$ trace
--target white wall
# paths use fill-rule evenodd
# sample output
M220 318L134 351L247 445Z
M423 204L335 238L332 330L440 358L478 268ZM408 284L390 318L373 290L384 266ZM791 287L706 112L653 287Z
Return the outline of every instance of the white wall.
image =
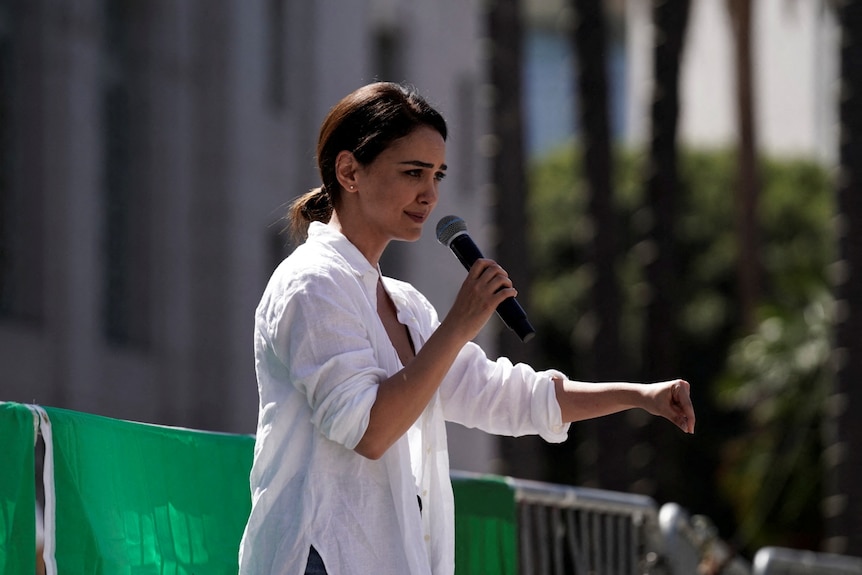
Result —
M756 132L760 148L768 154L816 157L828 163L836 158L836 126L837 30L833 15L820 0L755 0L753 18ZM725 0L692 0L681 79L680 137L684 143L702 146L728 146L736 141L736 126L734 60L731 29ZM629 78L632 91L629 103L629 143L641 145L645 140L648 127L649 100L651 96L652 31L648 4L638 0L628 0L628 30Z

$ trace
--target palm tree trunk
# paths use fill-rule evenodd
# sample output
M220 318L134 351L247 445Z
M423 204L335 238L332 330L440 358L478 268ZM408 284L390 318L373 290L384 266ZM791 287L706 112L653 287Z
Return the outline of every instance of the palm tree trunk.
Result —
M581 137L584 159L585 188L589 195L588 208L594 229L590 258L595 274L592 296L598 321L593 350L594 363L591 367L593 377L614 377L618 372L620 361L619 314L621 307L621 299L615 267L618 255L617 226L613 203L611 142L609 125L608 92L606 62L606 24L601 0L574 0L577 24L574 30L573 39L579 73L577 77L580 109Z
M738 151L738 171L735 203L738 245L737 284L741 326L745 333L752 333L756 328L756 311L760 296L761 268L759 252L758 199L760 192L760 181L757 163L757 152L755 124L752 48L752 0L727 0L734 36L734 51L736 67L736 94L739 132Z
M491 117L492 128L499 144L491 164L494 187L493 210L495 229L494 256L506 269L519 291L519 301L527 303L529 296L529 275L526 230L526 178L523 139L521 72L522 66L522 42L523 32L520 0L493 0L488 3L487 21L492 48L490 73L494 96ZM504 438L500 439L501 456L506 463L505 473L528 479L542 479L542 442L538 437ZM529 361L530 347L523 344L509 329L500 329L497 345L498 353L515 361Z
M606 46L607 38L605 15L602 0L573 0L576 24L571 34L578 68L577 81L585 186L589 195L588 206L594 233L589 260L595 279L592 288L592 305L596 327L592 350L592 365L585 366L591 379L624 380L619 321L622 306L616 268L619 249L613 197L611 140L609 118ZM586 482L610 489L628 490L630 482L626 456L630 442L631 431L624 417L617 415L581 424L578 429L584 432L590 445L582 451L593 455L584 470Z
M840 176L837 181L837 208L841 223L839 227L839 256L844 267L848 272L845 279L835 287L835 297L840 311L835 335L836 356L838 365L834 393L830 402L827 444L827 490L824 506L826 535L823 548L833 552L862 556L862 420L859 416L862 405L862 295L862 68L859 64L862 59L862 1L853 0L839 3L838 16L843 38L840 55L841 97L839 113L841 130L840 147Z
M653 379L671 378L678 374L677 330L674 320L677 301L678 265L674 239L680 185L677 162L677 129L679 113L679 73L690 4L690 0L655 0L653 7L653 19L655 27L654 72L654 95L651 108L652 127L647 178L647 201L653 215L651 228L648 236L654 247L655 258L645 266L650 289L650 298L647 308L647 331L644 343L644 369L646 377Z
M679 376L678 330L676 321L678 302L678 259L674 240L680 185L677 161L677 131L679 112L679 74L691 0L653 0L653 20L655 31L653 67L654 75L654 94L651 107L652 133L646 179L646 201L654 217L647 237L653 248L654 258L646 266L646 278L651 291L647 308L643 349L643 372L646 380L657 381ZM653 478L655 489L647 494L669 499L677 484L672 476L679 467L672 462L679 460L679 441L676 431L660 421L651 421L639 431L639 439L649 445L652 455L647 475Z

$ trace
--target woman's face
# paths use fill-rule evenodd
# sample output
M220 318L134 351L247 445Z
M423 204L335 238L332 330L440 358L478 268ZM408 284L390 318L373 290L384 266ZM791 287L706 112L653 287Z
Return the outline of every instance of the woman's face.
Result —
M425 126L420 126L408 135L395 141L369 164L358 168L356 174L356 190L346 190L350 193L356 191L364 223L363 228L367 241L386 243L391 240L415 241L420 237L423 225L428 219L438 200L438 187L446 172L444 139L435 129Z

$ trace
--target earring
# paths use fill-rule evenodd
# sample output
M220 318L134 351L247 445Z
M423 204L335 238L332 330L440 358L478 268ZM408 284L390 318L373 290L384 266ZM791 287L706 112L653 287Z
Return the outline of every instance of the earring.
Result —
M355 188L355 187L354 185L350 185L350 188L351 190Z

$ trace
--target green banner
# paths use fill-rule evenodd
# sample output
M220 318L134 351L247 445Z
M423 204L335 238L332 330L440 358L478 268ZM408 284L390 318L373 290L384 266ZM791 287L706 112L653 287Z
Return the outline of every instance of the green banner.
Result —
M56 500L56 562L59 572L86 575L149 575L236 574L239 542L250 510L249 473L252 461L254 440L252 436L223 434L137 423L54 408L46 408L52 425Z
M35 443L35 416L25 405L12 403L0 403L0 499L0 575L15 575L36 573L36 532L35 463L34 449Z
M518 571L517 514L514 489L500 477L484 476L479 478L461 479L453 478L452 483L455 497L456 559L456 575L516 575Z

